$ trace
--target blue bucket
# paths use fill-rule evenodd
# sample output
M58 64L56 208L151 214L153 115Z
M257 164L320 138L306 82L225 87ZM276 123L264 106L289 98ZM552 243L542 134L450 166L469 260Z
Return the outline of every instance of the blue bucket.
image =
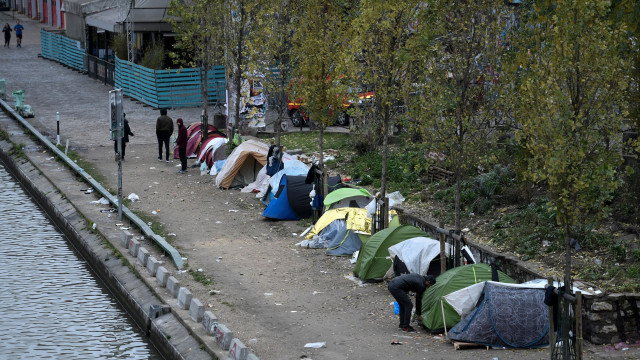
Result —
M396 302L394 302L394 314L398 315L399 313L399 304Z

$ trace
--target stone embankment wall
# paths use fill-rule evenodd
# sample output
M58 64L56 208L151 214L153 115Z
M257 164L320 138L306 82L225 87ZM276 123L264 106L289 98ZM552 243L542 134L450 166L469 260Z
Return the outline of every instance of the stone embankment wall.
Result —
M595 344L612 344L620 342L635 342L640 340L640 294L616 294L583 295L583 338ZM498 253L482 245L473 243L473 238L465 237L467 243L473 255L477 262L489 264L496 263L501 270L518 282L525 282L530 280L544 278L541 274L537 273L530 264L510 256ZM416 226L431 235L434 239L438 239L437 225L422 219L399 207L400 223Z

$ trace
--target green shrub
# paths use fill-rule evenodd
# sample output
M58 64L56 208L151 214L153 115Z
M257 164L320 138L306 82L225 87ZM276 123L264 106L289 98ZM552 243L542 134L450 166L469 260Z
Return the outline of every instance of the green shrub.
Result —
M141 65L147 68L152 69L158 70L163 69L164 65L164 59L165 55L163 43L156 43L156 44L148 46L145 51L141 63Z
M610 254L614 260L615 261L619 263L624 262L626 258L626 250L624 246L620 244L612 244L610 247Z
M121 33L117 33L119 34L116 34L112 41L112 42L111 46L114 51L116 56L120 59L124 60L128 59L128 52L126 35Z

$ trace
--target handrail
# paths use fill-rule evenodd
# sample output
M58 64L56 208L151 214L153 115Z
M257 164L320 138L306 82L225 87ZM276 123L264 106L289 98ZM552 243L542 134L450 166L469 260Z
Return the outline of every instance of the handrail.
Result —
M117 206L117 198L108 191L98 182L67 156L50 141L23 118L13 109L4 100L0 99L0 105L28 130L61 159L105 198L109 200L112 205ZM125 216L142 231L145 235L149 237L158 245L171 256L175 265L178 269L182 269L184 265L182 258L178 251L174 248L162 237L154 233L152 229L143 221L129 209L123 205L122 207L123 215Z

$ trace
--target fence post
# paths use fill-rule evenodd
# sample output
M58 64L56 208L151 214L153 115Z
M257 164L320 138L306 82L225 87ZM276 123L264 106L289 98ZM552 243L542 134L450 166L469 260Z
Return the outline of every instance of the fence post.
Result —
M549 308L549 317L548 315L549 321L549 336L550 352L550 356L554 355L553 354L553 350L555 345L555 339L554 318L554 312L553 310L556 305L553 301L552 304ZM548 278L548 286L553 286L553 282L552 278Z
M446 272L447 268L446 263L446 258L445 241L445 237L444 233L440 232L440 262L441 260L440 272L441 274L445 272ZM444 223L440 220L439 225L440 228L444 228Z
M576 325L576 360L582 360L583 345L582 322L582 296L581 291L576 291L575 295L576 297L575 312L576 322L575 327Z

